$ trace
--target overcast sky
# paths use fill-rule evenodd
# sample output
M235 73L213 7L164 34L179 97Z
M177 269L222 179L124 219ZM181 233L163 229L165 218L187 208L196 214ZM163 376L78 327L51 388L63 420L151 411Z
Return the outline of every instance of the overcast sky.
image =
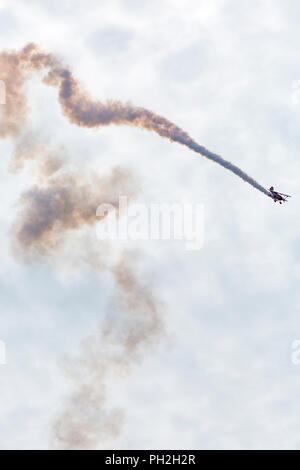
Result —
M109 406L125 408L125 418L120 436L114 440L99 441L99 448L300 449L300 367L291 361L293 340L300 339L299 283L300 279L299 205L300 95L296 91L300 73L299 47L300 35L299 24L300 4L295 0L256 0L248 3L235 0L104 0L100 1L0 0L0 49L20 48L29 42L36 42L45 50L57 54L73 71L93 97L101 99L115 98L148 108L166 117L187 131L196 141L239 166L267 188L273 185L280 191L294 195L288 204L280 206L226 170L181 146L141 129L111 126L94 132L71 125L61 114L56 99L56 90L44 86L34 78L29 87L32 132L64 147L77 168L88 168L98 172L117 165L130 169L139 181L141 191L138 200L148 204L155 202L203 204L205 211L204 245L199 251L186 251L184 243L172 241L137 241L144 281L152 283L165 307L164 321L166 333L159 345L148 351L127 377L115 377L109 392ZM1 187L0 339L5 342L7 365L0 365L0 448L5 449L44 449L50 447L51 425L70 388L60 364L64 354L75 354L82 339L93 333L106 314L111 297L111 285L104 275L82 270L76 259L76 247L83 251L88 236L102 249L93 227L70 244L72 263L62 259L47 263L24 264L13 258L9 234L20 192L30 184L30 172L14 176L8 171L12 143L9 139L0 141L1 161ZM111 246L118 251L117 241Z

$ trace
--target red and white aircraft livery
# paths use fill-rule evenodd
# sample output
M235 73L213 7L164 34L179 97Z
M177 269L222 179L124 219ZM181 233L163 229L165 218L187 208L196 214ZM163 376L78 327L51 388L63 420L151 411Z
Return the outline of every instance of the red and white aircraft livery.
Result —
M282 203L283 202L287 202L287 197L291 197L291 196L277 192L278 191L275 191L273 186L272 185L269 189L270 193L270 197L273 198L273 199L276 204L277 200L281 205Z

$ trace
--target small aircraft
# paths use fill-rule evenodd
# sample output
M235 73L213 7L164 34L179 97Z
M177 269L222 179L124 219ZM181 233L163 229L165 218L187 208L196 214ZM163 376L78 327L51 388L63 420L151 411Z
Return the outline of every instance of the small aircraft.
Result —
M270 197L273 198L273 199L276 204L277 200L281 205L282 203L283 202L287 202L287 197L291 197L291 196L277 192L278 191L275 191L273 186L272 185L269 189L270 193Z

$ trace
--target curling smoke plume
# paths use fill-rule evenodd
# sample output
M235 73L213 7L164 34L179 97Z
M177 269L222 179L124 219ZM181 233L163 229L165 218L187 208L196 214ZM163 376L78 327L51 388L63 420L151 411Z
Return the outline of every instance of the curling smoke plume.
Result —
M101 204L108 203L118 209L119 194L127 194L130 198L135 196L137 192L137 185L131 174L120 168L115 168L109 176L99 178L93 175L73 171L63 172L49 178L46 184L36 185L22 194L19 204L21 208L13 228L14 247L17 254L34 258L36 254L40 255L47 254L61 243L66 235L67 231L74 230L86 225L91 225L100 219L96 216L97 207Z
M110 380L117 375L123 376L130 371L134 363L139 360L145 347L157 342L163 332L162 321L163 310L152 289L142 281L136 266L136 254L124 253L115 264L108 255L106 246L96 247L89 243L78 257L81 265L86 264L97 272L106 271L110 273L114 282L115 290L109 316L105 317L102 329L82 343L79 357L67 360L64 369L73 386L72 391L52 427L52 447L62 449L96 449L102 441L119 436L123 419L123 411L119 409L112 409L107 401ZM35 260L37 256L46 259L52 259L72 230L91 225L100 219L96 215L99 204L104 203L116 208L117 213L119 194L125 194L132 198L136 196L139 188L131 173L121 168L115 168L105 177L97 177L93 175L75 172L63 164L62 156L49 147L47 151L41 143L30 142L28 135L24 152L17 146L13 161L17 169L29 160L36 159L42 172L38 174L42 181L23 193L19 202L20 209L13 230L13 248L18 257L30 261ZM43 162L46 155L47 167L56 168L55 174L51 171L46 179ZM62 163L57 166L52 165L51 158ZM28 158L28 148L32 148L32 152Z
M67 166L64 152L52 150L49 144L36 141L33 135L24 133L29 110L26 98L26 83L34 71L46 71L42 82L58 88L60 105L64 114L73 123L79 126L95 128L112 124L121 125L130 125L153 131L161 136L182 144L228 169L268 196L268 191L237 167L199 145L185 132L163 117L157 115L146 109L112 100L105 103L92 101L67 68L53 55L44 53L35 44L30 44L19 51L8 51L0 53L0 79L6 83L6 105L1 109L0 124L0 137L11 137L17 141L10 169L18 172L30 161L37 163L36 184L21 195L20 208L13 230L13 247L18 256L32 258L40 255L51 258L70 232L93 224L96 220L96 208L103 202L117 206L119 193L134 197L138 189L130 173L120 169L113 170L110 175L99 177L70 170ZM93 252L88 246L82 261L96 270L108 270L117 288L110 313L104 321L102 329L83 343L79 357L70 361L66 369L75 386L53 426L53 444L56 448L73 449L88 449L97 447L102 439L119 435L123 416L121 410L111 410L107 401L107 388L112 375L129 372L133 364L140 359L144 347L157 342L163 332L162 319L162 308L148 284L140 280L135 264L135 255L123 254L117 263L109 261L100 252Z
M107 253L107 247L98 249L89 244L79 258L80 262L89 266L97 272L108 271L114 280L115 291L109 315L104 319L103 328L82 343L80 354L76 359L69 359L64 368L73 385L72 391L52 427L52 446L61 449L92 449L97 447L100 442L119 435L123 419L123 410L112 409L107 401L110 378L114 376L129 373L133 365L140 357L145 346L157 341L162 333L162 307L155 297L153 289L141 282L136 266L136 254L124 253L116 263L112 262ZM115 168L105 178L72 171L67 167L60 154L40 143L32 141L26 136L26 144L23 149L18 145L13 158L13 169L19 169L30 160L36 160L39 165L39 178L43 181L23 193L19 202L20 208L17 219L13 227L13 248L18 257L30 261L35 260L37 256L51 259L66 239L66 235L72 230L91 225L100 219L96 215L99 204L104 203L117 209L119 194L125 194L131 198L135 197L139 188L131 173L121 168ZM44 158L52 171L45 172Z
M138 280L137 270L130 254L125 253L112 271L117 288L117 292L109 315L100 331L82 343L80 356L70 361L65 368L69 377L74 384L74 391L66 402L62 412L55 422L53 428L53 447L63 449L93 449L102 441L119 435L124 416L122 410L110 408L107 402L107 387L111 379L116 379L125 375L140 358L145 347L157 343L163 331L162 322L162 308L155 298L152 290Z
M29 44L18 52L6 52L1 54L0 61L0 70L7 70L0 78L7 83L8 95L12 100L12 104L7 107L6 125L2 131L2 136L16 133L25 115L26 103L23 92L24 88L24 82L31 70L47 70L48 72L43 81L49 85L56 86L59 90L59 99L63 112L71 122L77 125L90 128L95 128L112 124L121 125L130 125L153 131L162 136L186 146L194 151L226 168L269 197L269 191L262 186L238 167L200 145L191 138L187 133L165 118L154 113L144 108L113 100L104 103L97 101L92 101L88 95L74 77L70 70L64 67L56 57L51 54L44 53L34 44ZM17 115L20 107L21 114Z

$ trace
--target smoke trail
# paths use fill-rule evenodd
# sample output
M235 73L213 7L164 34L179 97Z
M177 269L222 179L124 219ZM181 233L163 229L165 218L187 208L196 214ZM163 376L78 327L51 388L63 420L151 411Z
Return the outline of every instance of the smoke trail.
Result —
M34 163L36 168L36 179L45 181L51 176L58 172L65 164L68 158L65 150L62 146L55 150L50 143L37 140L31 132L28 132L23 135L17 140L14 152L10 164L10 172L17 173L24 169L25 165L29 162Z
M137 192L137 185L131 174L121 168L115 168L110 175L103 177L76 172L66 172L50 177L43 186L35 185L29 190L23 193L19 202L20 210L16 221L13 227L13 246L16 254L32 256L46 254L60 244L65 236L67 231L77 229L85 225L91 225L96 222L97 218L96 214L97 208L101 203L109 203L114 207L118 207L119 195L126 194L130 198L135 196Z
M135 265L136 254L124 253L119 261L115 264L101 252L103 247L95 249L89 245L85 249L81 261L87 264L97 271L107 270L112 276L116 289L110 314L105 318L103 328L83 343L79 357L71 361L66 370L73 384L72 392L67 400L53 425L52 445L56 448L65 449L91 449L97 447L101 441L110 437L115 437L120 433L123 420L123 411L118 409L110 409L107 401L109 381L113 375L129 373L132 366L140 357L145 347L157 342L162 332L162 308L150 287L139 280L140 276ZM115 169L107 176L102 178L68 172L65 168L63 173L50 177L43 186L35 186L21 195L19 203L21 208L13 228L13 247L19 258L34 259L37 254L50 258L57 249L65 240L66 234L70 231L95 222L98 205L105 201L117 207L119 193L136 196L137 186L132 176L122 169Z
M133 364L140 359L145 347L157 342L163 332L162 323L162 308L156 300L153 291L138 280L137 271L131 255L126 253L116 265L111 270L118 289L114 301L112 310L105 320L103 328L96 334L90 337L82 344L81 353L78 357L68 362L65 368L74 386L73 392L64 405L63 410L55 421L53 428L53 447L61 449L89 449L97 447L99 441L118 436L120 432L123 419L123 411L119 409L110 409L107 400L107 389L110 379L130 372Z
M2 52L0 55L0 79L5 83L6 89L6 105L1 108L2 114L0 122L0 139L11 135L16 136L20 132L28 111L25 94L25 83L27 75L24 65L21 60L22 52Z
M6 53L1 56L0 64L7 62L11 71L13 61L19 72L16 76L19 82L25 75L20 72L25 71L47 69L49 74L43 79L45 83L59 88L59 99L63 112L73 124L85 127L95 128L112 124L121 125L130 125L153 131L159 135L181 144L217 163L235 174L266 195L270 196L269 191L262 186L238 167L220 156L210 151L196 142L183 130L165 118L154 113L144 108L134 106L129 103L122 103L111 99L105 103L92 101L76 80L69 69L65 68L55 56L41 52L35 44L29 44L18 53ZM11 88L15 91L16 85L14 80ZM18 90L19 101L23 104ZM9 112L16 113L14 109ZM9 128L6 132L14 130Z
M52 444L54 448L65 449L95 449L101 441L118 436L123 422L123 411L119 409L112 409L107 401L110 379L117 374L123 376L131 370L133 364L140 358L144 348L158 341L163 331L162 324L162 307L156 298L152 289L142 281L136 267L136 253L124 253L116 264L107 255L107 246L102 253L103 246L95 247L88 244L79 260L97 271L108 271L113 278L115 289L111 310L105 319L102 328L83 342L79 357L67 362L65 369L73 384L71 395L66 400L52 427ZM43 163L45 153L52 169L51 158L62 163L54 174L45 172L47 176L42 185L37 184L22 194L19 203L20 209L12 231L14 252L20 257L30 261L38 255L50 259L65 240L68 232L95 223L98 204L105 202L117 207L119 194L125 194L130 197L134 197L138 190L138 186L131 174L123 169L116 168L106 177L96 177L87 173L70 171L65 165L61 155L37 142L32 142L26 135L26 145L22 152L22 146L18 146L14 155L14 165L17 169L33 158ZM46 177L43 170L40 176Z
M6 104L0 117L0 137L19 138L11 165L12 171L20 171L28 161L33 160L38 163L37 184L22 194L20 202L21 209L13 227L13 247L18 256L31 258L37 255L51 256L65 240L68 233L93 224L96 220L96 208L103 202L116 205L120 193L134 197L137 189L131 175L117 168L107 178L71 171L65 168L65 155L51 151L48 143L37 142L28 134L23 136L29 110L26 98L26 82L34 71L47 71L42 82L58 88L59 100L63 113L73 123L79 126L95 128L112 124L134 126L153 131L161 136L182 144L231 171L260 191L269 196L269 192L236 166L197 144L187 133L165 118L143 108L112 100L102 103L93 101L70 72L54 55L43 53L35 44L29 44L20 51L8 51L0 53L0 79L6 83ZM162 309L152 290L141 281L132 258L126 253L116 265L103 259L102 254L92 254L89 246L83 260L94 269L106 269L112 274L117 290L112 310L105 320L102 330L86 341L77 362L71 361L71 375L74 382L74 390L53 426L53 442L55 447L61 448L88 449L97 446L100 438L118 435L122 421L122 411L110 410L107 405L107 389L111 375L118 372L129 372L132 365L140 358L143 348L157 342L162 332Z

